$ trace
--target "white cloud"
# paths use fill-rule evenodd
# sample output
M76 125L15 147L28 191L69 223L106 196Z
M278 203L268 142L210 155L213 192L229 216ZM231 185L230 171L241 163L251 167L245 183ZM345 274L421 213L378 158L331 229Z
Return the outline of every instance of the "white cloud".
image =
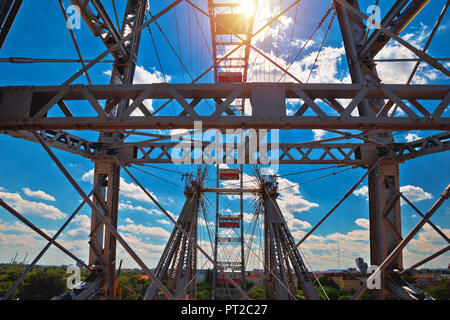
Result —
M285 178L278 178L279 190L282 191L277 201L283 214L289 219L292 213L299 213L307 211L314 207L318 207L319 204L311 202L303 198L298 184L289 180Z
M421 187L409 185L404 186L400 187L400 192L402 192L405 197L412 202L416 202L425 200L430 199L432 199L432 194L424 191ZM368 195L368 191L369 191L367 186L363 186L353 192L354 195L362 197L365 197L368 202L369 199ZM402 206L405 203L402 198L401 202Z
M404 137L406 141L406 142L410 142L415 141L421 139L421 137L417 134L413 133L409 133L404 136Z
M336 83L349 82L350 78L346 75L341 76L339 73L339 64L345 56L345 52L344 47L337 48L331 47L324 47L309 80L309 83ZM264 61L267 60L256 52L251 51L250 58L250 67L254 70L249 75L249 81L252 82L273 80L277 82L284 72L272 65L269 69L263 67L269 63ZM289 73L293 74L297 78L303 82L307 81L318 52L319 51L315 50L293 62L289 69ZM276 52L272 51L268 52L263 52L269 57L283 66L290 65L284 58L276 55ZM282 79L282 82L297 82L288 75Z
M314 140L321 140L326 133L326 131L321 129L314 129L312 130L314 135Z
M128 223L134 223L134 221L128 217L126 217L125 222Z
M0 218L0 231L11 232L16 232L25 233L30 231L31 229L22 223L17 221L11 223L3 221Z
M72 221L73 224L77 226L77 227L67 231L68 234L75 237L82 238L87 238L90 232L91 224L91 220L89 216L85 215L77 215Z
M136 66L135 74L134 75L133 84L143 84L162 83L171 81L171 76L166 74L166 78L164 78L164 75L159 71L152 67L151 70L147 70L142 66ZM153 111L153 105L151 99L146 99L143 103L149 111ZM137 109L130 115L135 116L145 116L140 109ZM103 72L106 76L111 76L111 69Z
M52 201L56 201L56 199L52 196L40 190L34 191L26 187L22 189L27 196L36 198L44 200Z
M153 203L153 201L143 192L141 188L136 185L132 183L127 183L122 177L120 180L120 192L122 196L136 200L145 202L149 202ZM151 194L155 199L156 197L153 193L149 191L150 195Z
M20 213L26 215L48 218L54 220L65 218L67 215L59 210L59 209L53 206L40 202L29 201L22 198L20 194L16 193L0 192L0 198L2 198L12 207Z
M355 220L355 223L359 226L366 229L370 229L369 228L370 223L368 219L361 218L357 218L359 219Z
M94 174L94 169L91 169L91 170L83 174L81 179L83 180L81 181L90 182L92 184L93 184Z
M163 213L156 209L149 209L142 207L144 206L138 205L137 206L127 203L120 202L118 207L120 211L121 210L138 211L142 211L147 213L151 215L156 214L156 215L160 215Z
M353 193L354 195L364 197L368 200L368 187L366 186L364 186L360 188L355 190Z
M129 223L131 224L123 225L118 227L120 231L128 232L134 235L147 236L152 236L157 238L166 239L170 236L170 233L164 229L163 229L159 227L150 227L139 224L133 224Z
M168 220L164 219L158 219L157 222L161 224L168 225L172 225L172 222Z
M416 202L425 200L430 199L432 199L432 194L424 191L421 187L409 185L404 186L400 187L400 190L406 198L412 202Z
M120 192L121 196L140 201L145 202L149 202L154 203L144 192L141 188L134 184L126 182L124 178L120 177ZM81 176L82 181L88 182L92 184L94 177L94 169L92 169ZM148 191L156 200L157 198L152 192Z
M295 218L293 218L287 223L289 228L289 230L298 230L311 228L311 224L309 222L300 220Z
M166 75L166 79L165 80L163 74L154 68L153 67L151 71L146 70L143 66L136 66L136 71L134 77L133 84L143 84L158 83L162 83L166 81L169 82L171 81L171 77L170 75Z

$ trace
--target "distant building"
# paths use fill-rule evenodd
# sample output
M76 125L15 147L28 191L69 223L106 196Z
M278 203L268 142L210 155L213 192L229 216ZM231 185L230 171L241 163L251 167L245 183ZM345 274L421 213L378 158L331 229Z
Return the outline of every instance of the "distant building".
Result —
M435 281L439 281L438 282L445 279L450 279L450 271L446 270L438 270L434 272L435 280Z
M359 289L363 281L367 279L369 275L361 275L357 276L356 274L351 274L347 272L326 272L328 273L323 273L319 276L322 277L324 276L329 278L342 290L347 290L347 291Z
M367 263L365 263L363 258L359 257L355 259L356 263L356 265L360 273L366 274L368 269L368 267Z
M417 274L413 274L414 280L415 280L415 284L419 286L424 287L428 286L434 283L435 281L435 276L431 273L421 273Z

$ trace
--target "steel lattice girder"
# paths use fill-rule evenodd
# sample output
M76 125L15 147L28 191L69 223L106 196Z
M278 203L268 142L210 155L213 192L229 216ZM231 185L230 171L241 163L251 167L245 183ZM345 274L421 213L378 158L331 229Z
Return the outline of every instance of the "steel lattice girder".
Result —
M159 129L194 128L194 121L202 121L203 128L229 128L302 129L362 129L417 130L450 130L450 117L442 116L450 101L450 85L389 85L369 86L354 84L296 84L252 83L247 84L175 84L123 85L116 86L100 85L92 86L76 85L63 88L59 87L0 87L0 130L75 129L113 130L118 129ZM145 99L170 99L175 98L185 111L187 115L161 116L136 116L132 114ZM406 115L390 117L389 112L392 107L388 102L376 115L363 117L351 114L362 100L372 98L393 100ZM90 109L98 116L66 116L52 117L47 114L56 106L70 100L88 101ZM224 99L223 104L217 106L215 111L208 115L199 115L186 99ZM123 99L134 99L133 103L119 116L114 117L104 111L99 101L108 99L119 101ZM252 115L237 116L223 114L226 108L237 98L249 98L252 105ZM350 104L338 111L313 101L320 98L351 99ZM300 99L304 102L293 115L287 115L287 99ZM435 107L424 106L418 102L423 100L439 100L439 105ZM309 108L314 115L305 115ZM415 108L407 106L409 101Z
M424 155L450 150L450 132L446 132L408 143L396 143L385 148L368 143L363 144L355 143L300 143L296 144L284 143L280 143L277 147L269 145L267 146L268 152L274 150L273 157L277 157L278 164L333 164L366 165L373 162L377 153L381 153L389 156L399 161L415 158ZM117 150L124 162L128 164L157 163L176 163L172 157L172 152L174 148L182 148L185 154L189 153L194 154L194 151L197 146L189 143L183 144L171 143L140 143L132 144L118 148ZM237 163L238 157L238 153L237 148L230 150L224 149L223 163ZM259 158L253 160L249 155L248 148L245 151L245 164L257 163L261 163ZM206 154L204 149L208 147L208 143L202 143L202 155ZM207 163L204 156L200 162Z
M368 143L324 143L320 142L306 143L280 143L277 148L278 163L283 164L332 164L367 165L371 163L375 152L386 154L390 154L392 159L402 161L434 153L450 150L450 132L445 132L407 143L395 143L386 147L381 147ZM117 154L125 164L164 163L174 163L172 156L172 148L184 146L186 152L193 153L197 146L193 144L179 144L175 142L142 142L126 144L116 147L106 144L84 140L77 137L73 137L69 134L63 135L59 132L51 130L39 133L45 142L53 147L94 159L100 157L105 158ZM25 131L11 131L7 133L15 137L37 142L33 134ZM223 158L223 162L237 162L237 148L233 150L225 150L229 153ZM248 151L246 148L245 164L251 163ZM209 144L205 142L201 144L203 154L205 149ZM268 152L275 149L275 146L267 145ZM255 161L260 164L259 159Z

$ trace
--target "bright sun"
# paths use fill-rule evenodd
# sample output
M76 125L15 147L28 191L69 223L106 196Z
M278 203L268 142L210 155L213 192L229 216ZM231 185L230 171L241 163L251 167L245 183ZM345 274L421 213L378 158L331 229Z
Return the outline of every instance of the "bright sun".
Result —
M253 13L255 9L255 5L254 0L243 0L241 3L240 9L241 13L248 17L252 16Z

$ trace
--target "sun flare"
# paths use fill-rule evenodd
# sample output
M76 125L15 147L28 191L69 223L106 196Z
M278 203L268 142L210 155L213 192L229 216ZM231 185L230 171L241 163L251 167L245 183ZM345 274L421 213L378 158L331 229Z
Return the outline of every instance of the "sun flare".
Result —
M242 14L244 14L247 18L252 16L255 10L255 2L252 0L245 0L241 2L240 10Z

